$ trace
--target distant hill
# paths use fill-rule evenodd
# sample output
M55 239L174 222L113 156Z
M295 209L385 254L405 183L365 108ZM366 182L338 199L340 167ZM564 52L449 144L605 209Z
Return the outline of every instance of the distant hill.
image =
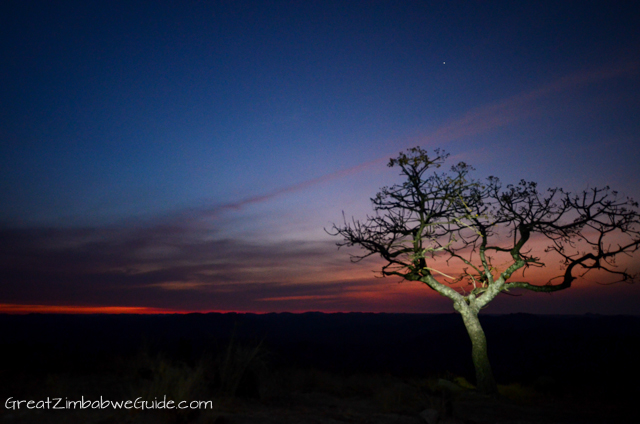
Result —
M308 367L344 373L359 372L378 372L418 376L450 373L473 377L469 339L458 314L425 314L323 313L311 312L302 314L276 313L262 315L229 313L170 315L0 315L2 367L22 367L34 370L51 368L93 366L92 361L107 360L114 355L134 354L142 348L158 351L189 361L199 357L205 352L220 350L233 338L239 343L254 345L262 341L270 353L269 360L273 367L287 366ZM531 380L542 374L575 380L614 380L640 377L635 346L640 340L640 317L586 315L578 316L512 314L480 316L489 342L489 352L498 382Z

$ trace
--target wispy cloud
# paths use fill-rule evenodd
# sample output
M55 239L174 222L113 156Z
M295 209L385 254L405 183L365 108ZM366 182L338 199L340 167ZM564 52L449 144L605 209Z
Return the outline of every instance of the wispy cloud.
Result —
M466 137L475 136L497 128L529 118L532 114L537 113L533 106L535 102L551 95L568 91L581 86L636 73L640 67L640 62L630 62L621 65L593 70L577 72L531 90L492 104L482 106L471 110L462 116L443 125L432 133L425 136L422 140L427 143L437 142L443 143Z
M0 225L0 312L20 313L31 312L98 313L155 313L189 311L249 311L254 312L319 310L326 311L451 312L451 303L419 283L400 283L396 278L377 279L372 271L380 270L380 261L376 257L359 264L350 263L345 252L336 250L333 240L276 242L257 244L238 238L220 237L215 227L203 234L201 227L165 222L156 225L82 228L14 228ZM538 276L545 279L557 272L557 266L550 262L548 271ZM444 272L455 272L455 264L440 263ZM546 299L539 295L534 301L545 303ZM531 246L542 252L544 245ZM496 266L501 264L499 258L495 258Z
M430 133L415 137L416 144L423 146L442 146L452 141L467 137L473 137L504 126L525 120L541 112L534 107L536 102L554 94L565 92L581 86L637 73L640 68L640 63L634 61L603 68L576 72L526 92L514 96L498 102L474 108L460 117L448 121ZM269 201L282 195L304 190L329 181L346 177L386 163L395 152L388 152L385 156L345 169L337 171L312 179L267 193L204 209L200 211L205 215L214 216L221 212L231 210L237 210L249 205Z
M296 241L256 244L237 238L216 238L215 227L205 234L199 226L174 225L166 222L152 226L73 228L22 228L0 227L0 297L5 305L92 305L96 307L110 306L200 310L251 310L269 308L265 299L282 299L299 296L299 300L342 295L367 285L379 284L368 270L352 268L343 252L338 252L332 241Z
M246 206L271 200L282 195L300 191L327 182L355 174L388 161L388 157L382 157L377 159L363 163L359 165L342 170L337 171L312 179L276 190L266 194L249 197L235 202L232 202L201 209L197 211L202 217L218 215L220 212L238 210Z

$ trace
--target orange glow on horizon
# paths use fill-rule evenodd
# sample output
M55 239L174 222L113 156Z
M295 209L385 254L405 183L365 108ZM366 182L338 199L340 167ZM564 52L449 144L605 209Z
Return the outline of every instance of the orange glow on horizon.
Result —
M273 313L279 313L283 312L297 314L313 312L328 313L350 313L354 311L317 308L307 309L295 309L284 311L262 311L228 310L176 310L159 308L143 307L99 306L73 306L51 305L31 305L9 304L0 304L0 314L23 315L34 313L47 314L69 314L78 315L101 314L142 314L146 315L163 314L184 314L199 313L203 314L212 313L231 314L235 313L240 314L255 314L259 315Z
M235 311L191 311L167 309L162 308L144 307L108 306L74 306L60 305L0 304L0 313L7 314L27 314L31 313L54 314L179 314L198 313L219 312L224 313L237 312Z

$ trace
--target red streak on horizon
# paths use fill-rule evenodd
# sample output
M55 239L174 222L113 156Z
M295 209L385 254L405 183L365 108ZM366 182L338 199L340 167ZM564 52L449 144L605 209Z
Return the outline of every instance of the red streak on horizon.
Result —
M237 312L235 311L204 311L178 310L149 307L102 306L77 306L55 305L38 305L4 304L0 304L0 313L7 314L28 314L32 313L53 314L177 314L200 313L216 312L227 313Z
M209 313L234 314L253 314L260 315L272 313L285 313L299 314L312 312L329 313L351 313L354 311L348 310L341 310L317 308L309 309L293 309L284 311L280 309L273 311L208 310L175 310L159 308L145 307L98 306L71 306L49 305L30 305L8 304L0 304L0 314L23 315L36 313L43 314L68 314L79 315L102 314L132 314L143 315L176 314L186 314L197 313L204 314ZM369 313L376 313L374 310Z

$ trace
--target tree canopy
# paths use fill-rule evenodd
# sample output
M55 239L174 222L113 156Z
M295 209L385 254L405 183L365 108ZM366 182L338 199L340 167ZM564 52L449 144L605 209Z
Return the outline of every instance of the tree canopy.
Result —
M485 392L496 390L486 357L486 343L476 315L499 294L516 288L540 292L553 292L569 288L576 279L596 269L614 278L606 283L635 281L639 275L616 264L616 257L635 253L640 245L640 219L637 202L606 187L588 189L576 195L557 187L540 192L536 183L523 180L516 184L503 186L498 178L491 176L482 181L470 177L473 167L463 162L453 165L448 173L440 171L449 155L438 149L430 156L421 147L415 147L389 161L388 167L399 167L403 183L384 188L371 199L375 213L362 221L354 219L340 226L334 225L332 234L343 238L337 246L358 246L366 252L351 257L355 262L372 255L379 255L386 261L381 271L383 276L397 276L410 281L418 281L453 301L454 308L462 314L473 344L478 383ZM528 269L544 267L551 253L559 255L563 268L559 275L544 282L529 278ZM533 238L547 240L542 250L533 248ZM443 267L443 263L458 271L452 273ZM478 374L478 366L485 369Z

